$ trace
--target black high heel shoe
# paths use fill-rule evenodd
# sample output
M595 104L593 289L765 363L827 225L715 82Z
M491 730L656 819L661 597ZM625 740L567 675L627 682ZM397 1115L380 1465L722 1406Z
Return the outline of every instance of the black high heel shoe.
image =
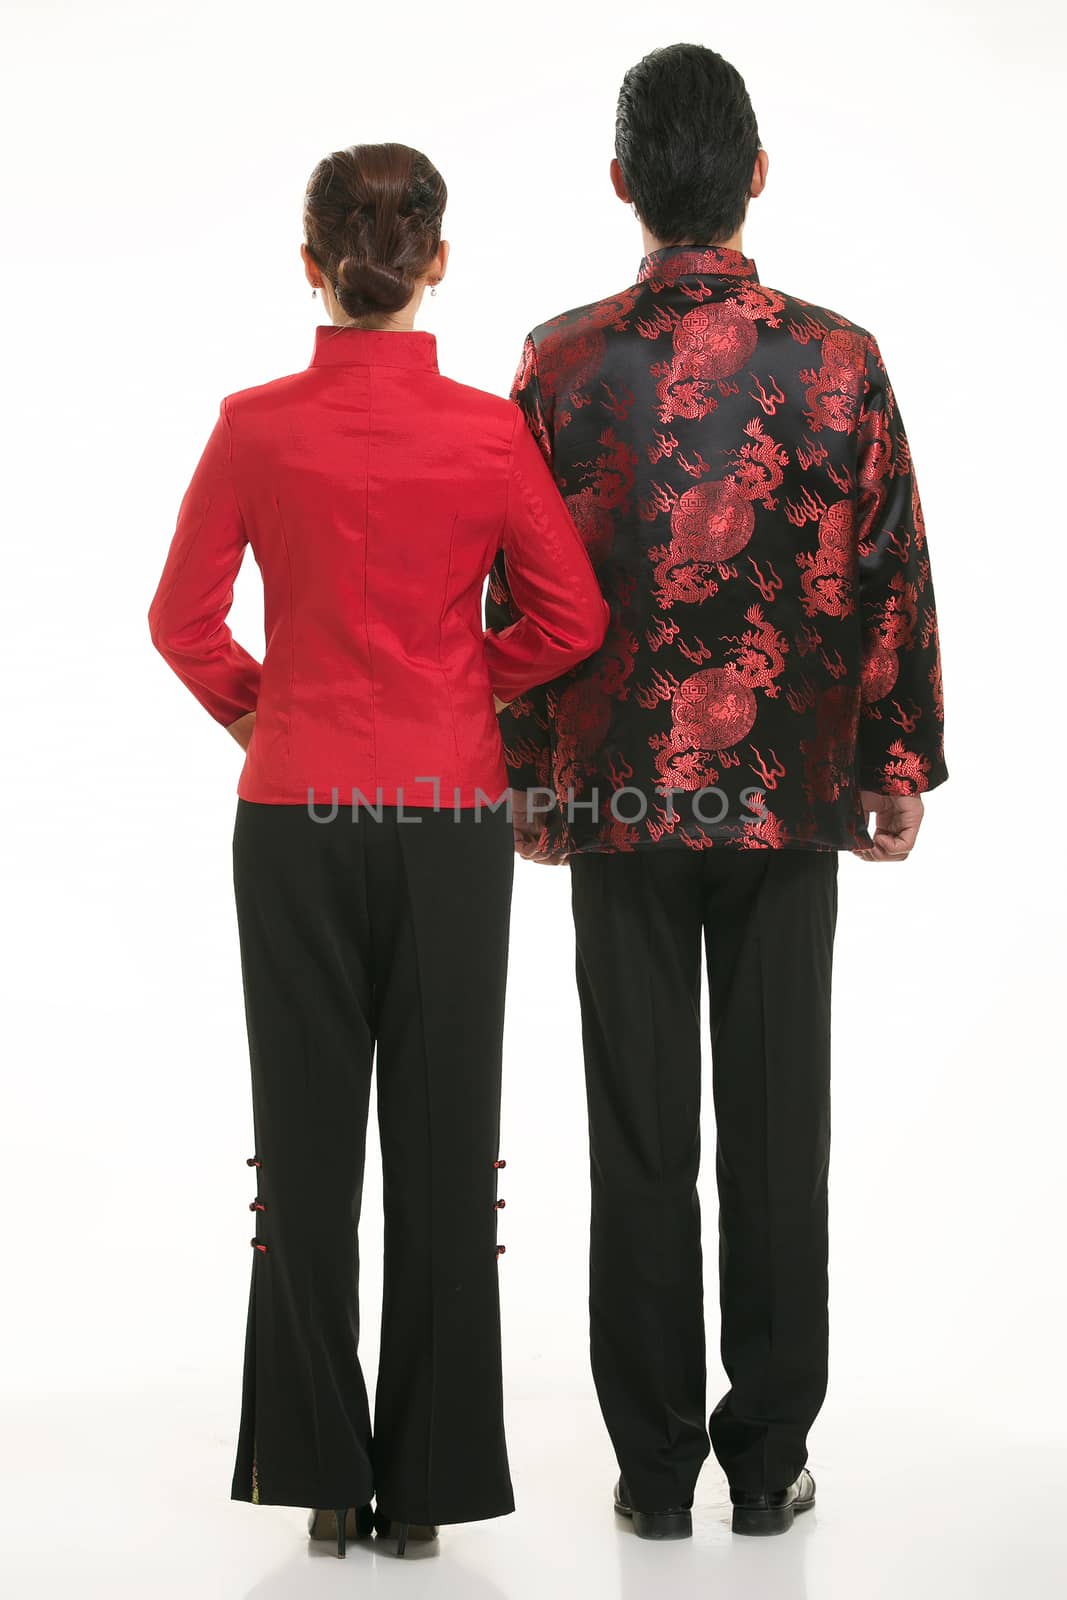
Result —
M431 1542L437 1539L439 1531L436 1525L426 1524L410 1524L406 1522L395 1521L377 1509L374 1515L374 1526L378 1538L395 1540L397 1545L396 1554L399 1559L405 1556L409 1537L417 1542Z
M373 1510L369 1505L355 1508L341 1508L334 1510L324 1510L314 1509L310 1512L308 1526L309 1537L314 1540L330 1540L336 1537L336 1553L339 1558L346 1557L346 1536L357 1540L367 1538L374 1529Z

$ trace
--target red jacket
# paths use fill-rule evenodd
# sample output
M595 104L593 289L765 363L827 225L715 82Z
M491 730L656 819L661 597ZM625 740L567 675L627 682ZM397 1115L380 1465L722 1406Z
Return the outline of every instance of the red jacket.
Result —
M302 372L227 396L179 510L176 531L149 614L152 640L207 712L224 725L255 709L257 721L236 792L244 799L267 803L351 802L353 790L384 804L466 806L501 794L508 783L492 695L508 701L574 665L601 646L608 616L591 564L549 471L515 403L441 377L433 334L318 326L310 365ZM235 642L225 621L247 543L261 568L265 606L265 655L261 665ZM482 631L482 586L500 551L523 619L509 627Z

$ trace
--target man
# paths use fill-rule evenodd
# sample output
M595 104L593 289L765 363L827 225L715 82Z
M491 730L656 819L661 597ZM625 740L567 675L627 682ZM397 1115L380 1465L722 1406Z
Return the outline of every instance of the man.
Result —
M780 1533L815 1499L806 1440L827 1388L830 985L840 851L878 862L904 861L917 839L925 791L946 780L938 630L923 521L902 420L874 336L836 313L763 285L741 242L748 198L762 194L769 166L742 78L714 51L681 44L649 55L627 74L619 97L613 187L640 219L646 253L632 288L544 323L527 338L514 393L550 463L596 566L613 618L602 650L543 692L516 700L501 716L521 853L537 861L570 860L591 1136L591 1354L597 1391L621 1470L615 1505L645 1538L688 1536L696 1476L711 1447L729 1479L735 1532ZM722 1361L731 1386L705 1424L705 1348L699 1215L700 943L709 971L718 1197ZM489 621L497 627L513 613L502 562L490 584Z

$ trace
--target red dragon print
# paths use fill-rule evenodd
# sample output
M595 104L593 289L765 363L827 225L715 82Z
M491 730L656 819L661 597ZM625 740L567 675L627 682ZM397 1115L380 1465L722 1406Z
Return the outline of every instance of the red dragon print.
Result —
M944 715L944 704L943 681L940 645L936 614L931 611L926 636L927 640L932 639L934 652L934 661L928 676L928 680L931 686L932 709L935 722L943 725Z
M696 419L708 416L718 404L710 391L713 384L722 383L748 363L756 347L758 336L755 324L731 300L696 307L681 318L673 333L674 355L670 363L661 363L651 370L656 378L660 420L667 425L677 418Z
M760 419L756 418L745 425L746 442L736 454L736 478L747 498L761 501L766 508L775 509L777 505L772 493L783 483L784 470L789 464L788 452L767 434Z
M746 610L744 619L752 625L739 637L723 638L732 647L734 658L733 667L739 682L749 689L764 688L769 698L776 698L781 688L774 680L783 672L788 643L783 634L765 618L760 605L753 605Z
M752 728L756 715L756 697L733 666L704 669L690 676L680 684L671 704L672 726L669 734L652 735L648 743L656 752L656 770L664 785L681 790L696 790L716 783L719 775L714 758L743 738Z
M604 694L601 682L595 677L580 678L566 686L560 695L556 712L556 722L559 730L555 760L556 788L564 797L571 791L576 797L583 792L587 776L594 768L610 724L611 702Z
M687 278L695 273L716 272L718 264L716 248L700 249L697 253L700 259L694 263L694 252L680 251L672 257L659 259L647 274L647 280L651 293L658 294L663 288L672 287L681 279ZM746 276L756 277L754 266L747 263L736 271L737 280L743 281Z
M865 340L857 333L835 328L823 339L821 348L822 364L818 371L810 371L800 374L807 385L805 418L813 432L825 427L847 434L855 425L864 384L865 364Z
M624 701L629 695L629 680L633 673L635 658L639 649L638 641L616 616L612 621L606 638L597 657L596 677L602 694Z
M825 690L819 695L816 705L814 737L799 743L804 759L804 787L810 801L833 802L852 785L854 773L854 752L859 713L859 696L855 684L840 683Z
M600 437L601 451L592 467L585 470L592 475L592 481L577 492L566 496L567 506L581 534L591 559L595 566L611 552L618 511L627 505L633 488L637 454L619 439L615 431L608 427Z
M537 351L537 370L544 392L553 394L558 400L567 399L575 409L590 403L589 389L599 377L605 346L605 336L601 329L593 328L576 338L566 338L561 335L548 335Z
M763 320L772 328L777 328L782 324L780 314L785 307L785 298L778 292L765 286L741 282L734 296L734 300L742 314L751 320Z
M838 618L849 616L854 611L853 582L855 557L853 531L854 523L853 502L845 500L832 503L821 517L818 528L818 548L814 554L799 552L795 559L801 571L801 603L806 615L810 617L820 614Z
M864 412L860 420L858 436L859 468L857 479L859 489L866 503L873 501L875 509L880 506L884 493L880 486L891 466L891 444L888 419L884 410L880 408ZM866 516L872 515L869 509Z
M886 644L880 635L875 635L869 641L864 651L861 671L862 695L864 702L870 703L880 700L891 691L897 679L899 664L896 652Z
M883 768L884 792L898 794L912 794L923 791L927 786L927 778L930 768L930 759L924 755L908 751L901 740L895 740L888 747L888 759Z
M899 674L899 650L910 648L916 631L918 611L917 589L898 572L890 581L886 598L866 639L861 668L861 678L864 702L870 704L882 699L893 689Z
M747 849L775 849L785 847L789 842L790 830L782 820L765 809L759 817L743 822L738 841L739 847Z
M720 565L742 550L752 536L755 518L753 507L733 479L707 481L688 490L675 500L671 514L672 539L668 545L650 548L648 555L655 562L656 602L667 611L675 602L698 604L718 591L715 575Z

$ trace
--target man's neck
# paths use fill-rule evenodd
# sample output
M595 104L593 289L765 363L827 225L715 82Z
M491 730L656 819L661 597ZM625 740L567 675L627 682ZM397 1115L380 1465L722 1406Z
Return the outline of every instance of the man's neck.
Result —
M642 233L646 255L667 247L664 241L657 238L642 224ZM731 249L742 251L742 229L738 229L732 237L726 240L716 241L714 247ZM696 245L695 241L679 241L682 245L689 244L696 248L710 248L710 245Z

